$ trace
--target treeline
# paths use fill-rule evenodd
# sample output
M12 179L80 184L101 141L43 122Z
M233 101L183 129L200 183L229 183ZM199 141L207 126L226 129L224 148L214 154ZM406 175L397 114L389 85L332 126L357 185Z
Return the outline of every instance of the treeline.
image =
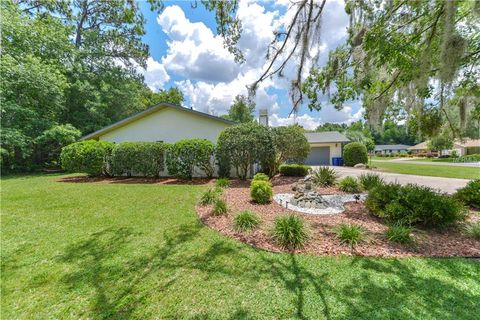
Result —
M120 1L76 1L70 2L28 1L1 1L1 32L2 54L0 59L1 151L1 161L2 171L25 171L47 166L56 166L61 148L82 136L142 110L161 101L182 104L183 94L175 88L155 93L145 85L143 77L138 70L145 66L149 47L140 41L144 32L144 20L137 3Z

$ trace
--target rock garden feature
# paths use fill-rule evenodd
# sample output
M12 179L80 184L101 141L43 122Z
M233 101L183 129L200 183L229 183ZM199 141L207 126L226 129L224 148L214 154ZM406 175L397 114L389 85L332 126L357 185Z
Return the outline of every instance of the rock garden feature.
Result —
M225 189L222 196L228 206L228 213L220 215L215 215L213 204L197 205L196 210L202 222L206 225L227 236L256 247L275 252L287 252L293 250L297 253L303 253L317 255L352 255L386 257L419 256L450 257L454 256L473 257L480 257L480 240L467 233L467 227L480 222L480 215L472 210L466 219L448 227L442 228L416 226L392 230L392 224L383 218L378 217L366 208L363 193L359 200L354 198L359 194L349 194L336 187L315 187L309 177L300 181L298 177L279 176L270 180L273 192L273 201L263 204L253 202L250 193L250 181L231 180L229 187ZM301 246L287 248L278 241L273 232L277 218L294 215L303 221L308 237ZM280 204L276 199L283 194L292 198L297 194L297 202L307 200L311 202L310 206L318 206L329 205L325 208L303 208L301 212L295 211L290 198L287 209L284 203ZM249 211L248 218L254 218L254 227L244 230L239 227L239 214ZM350 240L346 240L348 236L338 236L342 226L348 226L349 234L361 229L361 238ZM309 214L311 210L331 210L339 207L343 208L332 214Z

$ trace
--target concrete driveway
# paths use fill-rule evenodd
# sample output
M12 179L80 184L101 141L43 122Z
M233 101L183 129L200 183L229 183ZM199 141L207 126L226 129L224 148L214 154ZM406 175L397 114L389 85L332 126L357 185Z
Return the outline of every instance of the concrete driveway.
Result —
M393 173L383 172L376 170L359 169L350 167L333 167L338 173L340 177L351 176L358 176L364 173L377 173L387 182L396 182L402 184L412 183L430 187L452 194L458 189L464 187L470 180L466 179L462 179L438 177L411 175ZM314 166L313 169L319 168Z

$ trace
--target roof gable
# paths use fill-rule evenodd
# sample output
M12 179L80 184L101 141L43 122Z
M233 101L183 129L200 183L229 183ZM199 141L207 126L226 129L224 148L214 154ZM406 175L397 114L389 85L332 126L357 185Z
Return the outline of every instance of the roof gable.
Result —
M338 131L330 131L326 132L315 132L305 133L305 135L309 143L329 143L334 142L332 143L350 142L350 139L349 139Z

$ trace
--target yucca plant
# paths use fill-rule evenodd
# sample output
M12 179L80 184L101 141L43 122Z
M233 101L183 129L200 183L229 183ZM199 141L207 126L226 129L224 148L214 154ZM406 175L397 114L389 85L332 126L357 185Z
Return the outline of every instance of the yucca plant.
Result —
M344 178L339 182L339 187L342 191L350 193L357 193L361 192L361 188L360 185L355 177L348 176Z
M383 179L377 174L371 173L367 173L365 174L361 174L359 177L359 182L363 189L368 191L381 184L383 184Z
M258 226L261 222L261 220L256 213L249 211L243 211L239 213L234 217L234 229L237 231L249 231L254 229L258 227Z
M356 224L342 223L335 229L335 233L342 243L344 243L349 244L352 248L359 243L363 239L364 235L364 231L362 227Z
M302 218L295 215L285 215L276 218L274 223L274 227L272 233L274 240L282 246L289 249L295 249L303 246L309 237L308 231Z
M313 174L313 181L316 185L320 186L325 187L333 186L335 183L338 177L338 176L337 172L332 168L323 166L317 170L313 171L312 176Z

